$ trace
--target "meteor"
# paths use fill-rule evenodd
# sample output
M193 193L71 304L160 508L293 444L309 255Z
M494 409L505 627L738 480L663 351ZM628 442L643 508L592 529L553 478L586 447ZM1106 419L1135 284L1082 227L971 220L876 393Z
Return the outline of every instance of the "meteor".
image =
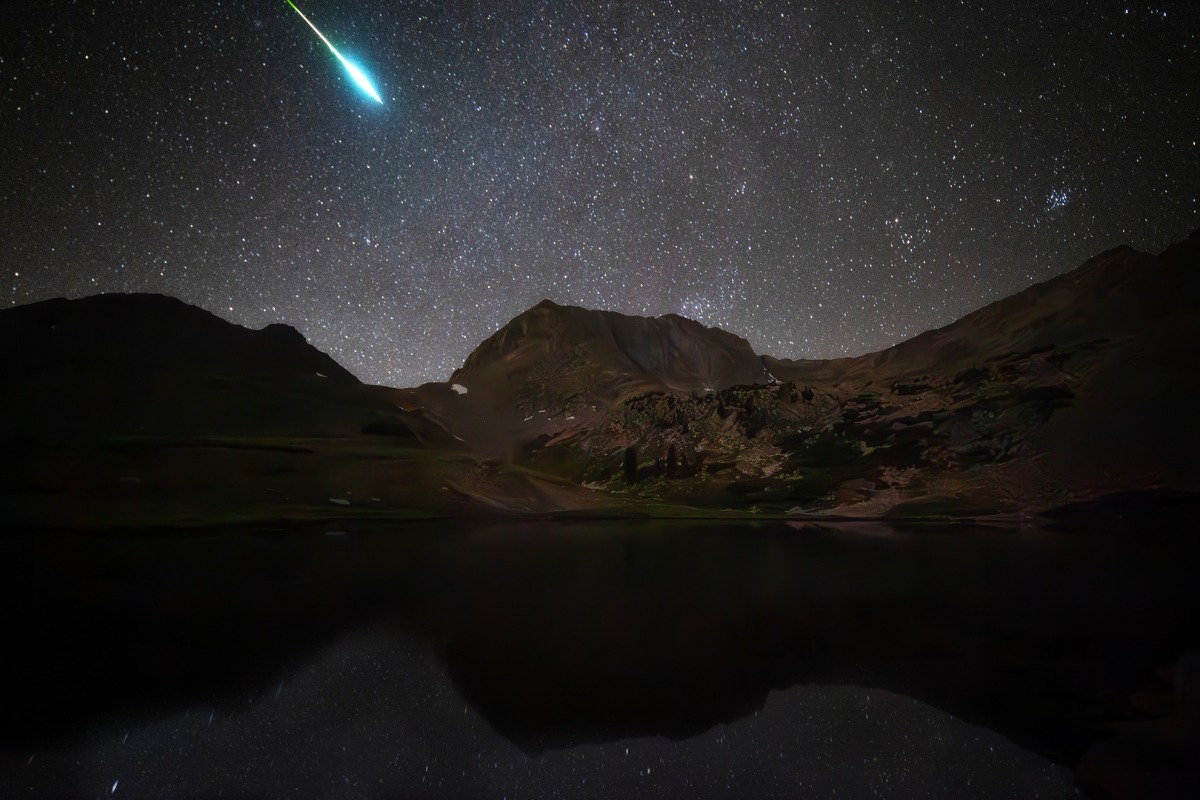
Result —
M377 102L383 104L382 100L365 73L355 64L344 57L334 46L298 8L291 0L286 0L287 4L300 16L326 45L340 62L360 89L371 97Z

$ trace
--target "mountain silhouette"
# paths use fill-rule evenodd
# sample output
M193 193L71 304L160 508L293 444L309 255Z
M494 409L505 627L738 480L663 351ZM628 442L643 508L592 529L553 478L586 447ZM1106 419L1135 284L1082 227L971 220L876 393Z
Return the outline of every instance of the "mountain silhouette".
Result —
M129 486L138 487L138 508L159 508L144 519L170 522L192 486L227 498L239 518L253 519L269 506L271 518L362 511L362 502L339 502L357 491L377 498L379 514L701 513L716 508L773 514L914 518L1031 517L1066 508L1091 508L1107 499L1190 495L1200 488L1200 428L1192 420L1192 402L1199 393L1200 329L1194 309L1200 290L1200 231L1156 256L1118 247L1056 277L881 352L834 360L796 361L758 355L742 337L674 315L646 318L540 302L481 343L447 381L408 389L366 386L284 324L253 332L171 298L155 295L104 295L76 300L57 299L0 311L0 351L14 380L2 399L0 434L18 456L6 466L8 500L32 523L86 525L88 516L43 515L55 494L95 498L112 525L129 520ZM251 453L293 453L247 467ZM203 468L177 455L184 451L213 461Z

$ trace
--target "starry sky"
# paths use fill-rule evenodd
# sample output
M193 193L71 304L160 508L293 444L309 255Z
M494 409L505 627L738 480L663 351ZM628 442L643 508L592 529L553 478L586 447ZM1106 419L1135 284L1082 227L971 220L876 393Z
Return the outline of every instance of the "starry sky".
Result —
M836 357L880 349L1057 274L1118 243L1156 252L1200 225L1200 8L1193 2L934 2L671 2L299 2L299 9L376 83L382 105L359 90L330 51L284 1L191 3L44 0L11 19L0 55L1 242L8 304L117 291L168 293L251 328L286 321L365 381L395 386L445 379L478 342L540 299L644 315L677 313L744 335L758 352L794 358Z

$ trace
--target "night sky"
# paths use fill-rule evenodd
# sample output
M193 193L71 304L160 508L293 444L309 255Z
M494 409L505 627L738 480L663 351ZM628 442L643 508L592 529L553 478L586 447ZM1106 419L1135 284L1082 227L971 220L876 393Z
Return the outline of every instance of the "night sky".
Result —
M479 341L540 299L639 314L679 313L745 335L757 351L783 357L833 357L880 349L1063 271L1118 243L1156 252L1200 225L1200 5L1193 3L976 2L822 3L362 2L307 0L296 4L377 85L382 105L359 90L336 58L286 2L45 2L27 4L9 21L0 59L0 146L6 173L0 188L0 236L9 304L116 291L169 293L251 328L286 321L366 381L398 385L445 379Z

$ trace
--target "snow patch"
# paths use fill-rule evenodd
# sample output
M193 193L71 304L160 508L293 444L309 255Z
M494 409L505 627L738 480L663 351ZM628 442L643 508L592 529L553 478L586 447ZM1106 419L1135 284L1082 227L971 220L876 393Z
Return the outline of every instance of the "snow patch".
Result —
M451 389L460 395L464 395L468 393L468 389L464 386L460 384L456 383L451 385Z

